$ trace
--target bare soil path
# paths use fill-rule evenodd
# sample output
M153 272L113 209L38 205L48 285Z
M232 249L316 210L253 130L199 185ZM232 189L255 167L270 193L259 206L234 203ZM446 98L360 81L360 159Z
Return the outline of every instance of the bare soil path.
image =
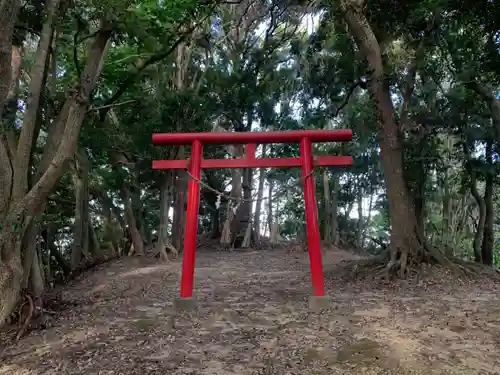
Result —
M442 283L431 279L418 283L346 282L338 277L338 263L353 256L341 251L326 251L327 289L333 300L330 310L319 314L308 311L310 288L307 253L291 255L281 250L223 253L202 252L198 255L196 276L197 312L176 314L172 304L178 293L181 261L163 264L150 259L122 259L83 276L64 289L63 299L81 301L79 305L62 313L53 328L32 332L15 345L6 348L0 361L0 375L173 374L241 375L302 374L320 375L361 374L500 374L500 295L498 286L492 283L472 284Z

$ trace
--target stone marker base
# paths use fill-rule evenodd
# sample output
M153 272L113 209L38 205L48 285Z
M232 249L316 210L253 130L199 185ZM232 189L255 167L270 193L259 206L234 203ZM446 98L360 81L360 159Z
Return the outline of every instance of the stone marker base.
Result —
M174 307L176 312L185 312L183 311L189 312L193 312L197 310L197 306L196 297L182 298L178 298L177 297L174 303Z
M330 298L327 296L311 296L309 299L309 309L313 312L321 312L321 311L329 309L330 305Z

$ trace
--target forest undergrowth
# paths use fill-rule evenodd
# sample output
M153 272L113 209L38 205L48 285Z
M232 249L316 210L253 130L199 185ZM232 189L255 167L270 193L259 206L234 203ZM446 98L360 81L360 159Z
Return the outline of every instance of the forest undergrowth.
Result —
M307 252L278 248L227 252L200 250L197 258L196 281L197 311L176 312L173 303L178 293L181 259L164 264L148 257L120 259L95 268L55 291L61 307L47 329L30 331L17 342L11 342L1 350L0 375L73 374L256 374L498 374L500 367L500 360L496 354L500 346L500 283L486 275L458 279L452 271L436 266L424 266L418 271L412 270L406 279L387 280L358 266L366 260L366 256L334 248L325 250L325 276L331 303L328 310L319 313L308 310L308 298L311 292Z

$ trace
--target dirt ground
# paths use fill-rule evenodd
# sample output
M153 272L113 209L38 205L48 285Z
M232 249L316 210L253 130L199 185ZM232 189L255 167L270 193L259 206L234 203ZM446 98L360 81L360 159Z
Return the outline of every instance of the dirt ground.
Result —
M239 252L200 252L197 259L196 284L198 312L174 313L173 302L178 294L181 261L162 264L154 259L124 259L102 267L83 276L64 289L62 295L65 300L79 302L77 306L62 312L52 328L31 332L16 344L6 347L0 360L0 375L99 374L205 374L209 375L244 374L266 375L275 374L398 374L500 374L500 295L498 286L492 283L439 282L432 278L393 283L374 281L347 281L339 277L339 262L356 257L338 250L327 250L324 255L328 294L333 298L330 309L321 313L308 311L308 298L311 293L307 253L289 254L282 250Z

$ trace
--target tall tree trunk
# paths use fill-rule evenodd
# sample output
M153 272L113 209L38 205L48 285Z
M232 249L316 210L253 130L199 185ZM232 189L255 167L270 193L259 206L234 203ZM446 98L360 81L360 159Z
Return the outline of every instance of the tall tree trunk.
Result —
M339 240L338 229L338 204L339 182L339 177L335 172L332 177L332 195L331 210L331 214L332 224L331 222L332 244L337 245Z
M2 6L0 10L0 228L4 228L7 223L4 220L9 209L12 187L13 166L12 165L12 155L16 153L15 146L15 136L12 128L9 128L3 120L4 107L13 83L12 64L12 38L15 24L20 5L20 0L2 0ZM8 272L8 270L3 270L0 264L0 292L4 284L2 277L2 272ZM3 249L0 246L0 262L6 258L6 254L2 253ZM0 326L3 324L2 318L3 314L0 307Z
M485 187L484 200L485 210L484 231L481 248L481 253L482 263L489 266L493 265L494 230L494 216L493 193L494 188L493 157L493 142L491 139L487 141L486 150L486 162L488 163L489 167L485 180Z
M175 191L174 196L172 232L172 243L175 249L179 250L183 248L186 211L186 201L188 182L188 176L186 172L182 170L174 171L174 187ZM180 93L184 91L187 85L186 78L186 72L187 66L186 62L191 50L187 47L185 43L182 43L178 46L175 63L176 67L175 76L175 85L178 92ZM180 146L177 154L179 159L185 159L185 150L184 146Z
M331 222L333 218L332 213L330 188L330 184L329 179L330 181L328 170L325 169L323 173L323 189L325 206L324 207L324 213L325 217L324 222L324 242L328 245L332 245L332 224Z
M222 198L223 197L213 191L204 191L205 200L210 210L210 224L211 238L216 239L220 238L221 234L220 222L221 210L220 210ZM206 170L205 173L207 180L208 185L213 187L216 191L220 191L223 189L221 185L221 181L214 177L210 170Z
M484 199L481 196L477 188L477 178L475 169L472 165L472 161L468 147L467 143L465 141L463 144L463 149L466 160L465 164L466 170L469 175L470 181L470 186L471 194L474 198L478 206L479 214L478 222L475 234L474 235L473 246L474 256L476 262L481 263L482 261L481 247L485 224L486 214L486 207Z
M134 249L134 253L138 255L144 255L144 245L142 236L137 226L132 206L130 190L123 184L120 190L122 201L124 205L125 216L127 225L127 230L130 236Z
M396 121L394 108L391 100L389 88L386 80L380 46L363 11L363 1L341 0L341 5L347 25L359 48L367 61L371 74L368 81L369 94L378 113L378 125L381 156L389 205L391 228L391 256L387 267L388 273L398 270L401 276L405 275L408 265L420 262L425 259L432 259L444 264L450 264L439 251L431 248L426 249L425 239L419 237L419 228L414 206L410 199L407 181L405 175L403 145L401 134ZM428 255L427 250L433 253ZM406 220L401 220L402 216Z
M259 180L256 205L254 216L254 229L257 240L260 238L260 229L261 223L260 223L262 204L263 193L264 189L265 175L265 168L260 168L259 175ZM262 144L262 156L264 159L266 152L266 144Z
M98 256L100 252L100 243L96 233L93 226L92 221L89 214L88 224L89 250L92 256ZM113 252L116 252L114 248L113 247Z
M369 190L369 197L368 208L367 212L368 212L366 220L364 222L363 232L362 237L363 235L362 242L363 246L364 246L367 234L367 230L370 228L371 222L371 215L373 207L373 191L371 187Z
M37 217L31 220L26 229L23 237L22 244L22 253L23 275L23 279L22 288L27 289L29 288L29 281L33 267L34 258L36 257L36 238L38 234L38 223L41 215L37 215ZM40 297L36 293L35 296Z
M449 185L448 179L449 179L448 173L448 169L445 169L442 184L443 193L442 194L442 241L445 251L446 255L453 256L454 248L453 249L452 237L455 229L451 225L451 220L452 204Z
M22 127L32 128L33 132L26 142L31 138L31 147L28 152L28 145L20 142L24 139L20 137L16 150L22 147L29 153L28 165L33 165L33 156L40 131L42 122L41 109L42 91L46 84L48 75L50 57L49 50L53 35L52 23L58 2L47 3L48 13L47 19L42 29L42 35L37 49L35 65L32 68L30 76L31 78L28 90L28 97L33 99L26 102L31 106L27 108ZM22 240L23 254L22 252L24 278L23 287L28 288L31 286L36 286L36 290L31 290L35 297L40 297L43 290L39 288L40 284L40 280L33 280L29 284L29 277L39 278L36 267L31 264L36 261L37 253L36 244L39 230L38 226L45 208L45 203L43 203L38 212L29 222ZM26 190L34 184L42 175L48 167L47 163L40 163L35 174L25 173L26 179Z
M55 229L53 223L48 223L46 229L42 230L41 235L46 245L46 249L49 255L49 264L53 256L63 273L66 278L70 273L71 271L69 264L61 253L57 248L55 244Z
M102 243L99 244L99 249L101 246L109 248L107 249L112 248L114 253L117 255L121 255L123 250L124 250L122 246L120 246L120 242L123 242L123 234L125 231L125 224L120 224L118 220L113 216L115 215L109 206L104 206L105 215L104 216L104 232L102 237Z
M22 62L22 39L18 45L12 45L12 61L11 65L12 69L12 82L5 104L3 115L0 119L0 127L10 150L12 154L16 154L17 144L16 133L14 132L16 116L18 111L18 107L19 85Z
M11 64L12 60L12 43L14 28L20 6L20 0L2 0L2 6L0 14L0 120L3 116L3 110L13 81Z
M182 170L174 171L175 175L175 180L174 184L175 192L173 219L171 235L172 235L172 245L180 252L183 247L184 232L186 209L186 194L188 179L186 172ZM183 146L180 146L178 155L181 160L185 157Z
M242 191L243 199L237 211L234 219L237 229L233 235L233 244L237 237L242 240L242 247L250 247L252 240L252 216L253 202L252 198L253 182L253 168L245 168L242 172ZM244 132L251 131L253 120L253 108L250 108L246 114L247 121L245 126L236 127L235 130ZM245 147L244 153L245 157L249 157L249 152Z
M1 176L11 181L3 181L15 191L14 195L1 196L0 209L7 207L7 212L0 212L0 255L0 324L4 323L6 318L10 315L19 297L21 282L23 276L21 258L22 239L26 228L33 217L38 214L40 209L65 171L69 159L74 153L81 126L87 110L91 93L94 88L100 73L101 63L106 54L112 32L110 28L104 27L94 35L94 42L89 50L85 67L80 82L71 93L65 103L68 113L65 117L55 120L65 122L60 144L55 153L49 166L41 177L27 193L21 195L17 189L23 189L25 178L21 170L15 171ZM29 151L32 145L32 140L21 134L19 145L16 154L22 158L30 158ZM0 157L7 156L8 160L0 160L0 165L15 166L15 169L25 165L24 161L11 160L11 155L2 151L3 142L0 146ZM33 133L29 127L21 131ZM1 205L6 201L7 206Z
M47 10L47 17L43 27L35 59L35 63L31 71L26 104L26 109L19 138L15 160L13 164L14 168L14 188L13 199L17 201L26 194L28 187L28 176L29 166L31 159L31 152L35 141L36 128L43 82L46 70L49 51L53 33L52 25L59 2L59 0L53 0L47 2L46 6Z
M137 229L139 230L144 241L146 241L146 228L144 224L144 214L141 201L141 190L139 178L139 174L138 170L134 169L134 174L133 183L130 185L131 201L134 217L136 221Z
M89 260L91 259L89 251L89 224L90 220L89 215L89 193L88 170L88 159L83 149L82 151L77 152L75 158L75 164L73 174L75 189L75 211L74 234L74 240L71 255L71 268L73 271L78 267L83 255Z
M425 191L426 173L426 169L424 164L423 151L423 147L422 142L425 142L425 139L420 141L417 147L418 156L416 156L420 159L416 163L415 174L416 176L413 182L412 196L414 204L417 224L421 238L424 238L425 233L424 216L424 205L425 201L424 199Z
M30 283L29 288L35 296L42 296L45 288L45 284L43 272L43 264L40 260L40 251L36 245L35 254L31 266L30 274L31 272Z
M121 228L127 231L126 232L132 243L133 251L138 255L144 255L144 241L139 227L138 227L136 218L134 214L132 198L132 195L129 189L129 183L126 178L127 172L118 168L121 165L129 165L130 163L127 157L121 153L112 151L108 153L109 161L116 173L117 182L120 186L120 197L124 206L124 211L125 221ZM118 124L118 119L113 110L109 110L109 117L113 123ZM100 193L102 198L106 194ZM111 203L111 208L115 206ZM121 216L118 212L117 216ZM127 251L130 249L125 249L123 250ZM105 202L108 199L104 199Z
M267 222L269 230L269 234L271 234L272 229L273 225L273 201L272 197L274 185L274 180L268 180L269 187L268 190L268 213Z
M455 251L458 247L458 242L459 236L466 225L467 219L469 194L465 194L458 200L456 208L455 206L455 211L451 218L453 218L451 226L452 230L452 235L450 240L451 246L453 250L453 255L455 255Z
M162 257L164 260L168 260L166 249L169 242L168 233L169 214L170 206L170 201L171 201L169 192L171 179L171 171L163 171L163 173L160 177L160 221L158 230L157 251Z
M359 189L357 200L358 222L356 236L356 246L360 248L362 248L363 242L363 230L364 226L363 219L363 207L362 202L363 194L362 189Z
M221 213L219 208L215 208L211 213L211 238L213 239L220 238L221 234L220 221L220 217Z
M243 200L239 201L237 209L232 221L231 222L231 243L239 246L243 241L249 225L250 224L252 209L252 176L253 172L252 168L246 168L241 170L235 169L232 171L236 172L234 175L236 179L234 185L232 185L235 194L231 193L234 198L243 198ZM238 157L242 157L243 155L241 150Z
M231 170L232 179L231 177L231 195L232 200L228 202L228 207L222 234L221 239L221 244L225 247L231 248L237 236L242 228L239 218L244 209L241 200L243 193L242 189L243 169L235 168ZM234 159L243 157L243 149L242 145L236 145L232 147L232 156ZM236 212L233 211L236 207Z

